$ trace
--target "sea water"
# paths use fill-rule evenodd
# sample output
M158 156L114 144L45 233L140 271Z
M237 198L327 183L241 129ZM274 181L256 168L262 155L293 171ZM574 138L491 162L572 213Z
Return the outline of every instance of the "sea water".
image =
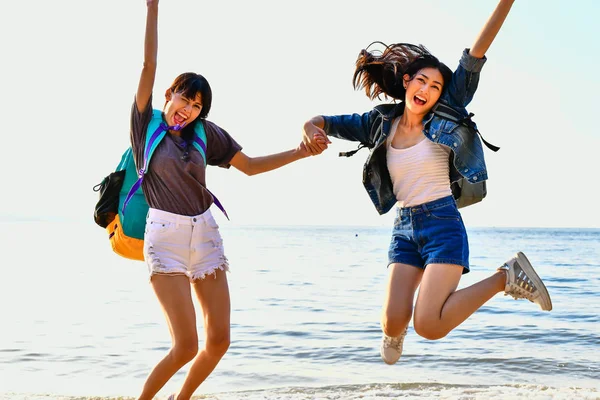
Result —
M196 392L199 399L379 399L383 398L462 399L513 398L546 399L600 399L600 229L468 228L471 248L471 272L463 276L459 289L488 276L516 251L524 251L548 287L555 309L544 313L533 303L498 295L446 337L434 342L418 337L410 325L401 360L394 366L385 365L378 354L381 335L379 321L385 286L387 250L391 228L334 226L306 227L236 226L227 222L220 226L232 272L228 274L232 306L231 347L215 370ZM163 314L149 284L145 263L121 259L112 252L104 231L90 223L50 221L0 221L3 264L0 291L0 399L93 399L126 398L138 395L148 373L170 348L170 338ZM162 399L179 387L188 368L183 368L157 396Z

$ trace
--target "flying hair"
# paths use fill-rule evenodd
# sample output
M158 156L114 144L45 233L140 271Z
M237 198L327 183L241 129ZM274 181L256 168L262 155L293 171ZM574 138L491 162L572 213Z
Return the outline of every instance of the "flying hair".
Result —
M452 78L452 71L434 56L422 45L417 45L406 43L400 43L389 45L376 40L360 52L356 62L356 67L353 78L353 87L357 90L364 89L367 96L372 100L379 99L383 96L400 100L404 100L406 92L403 83L403 77L406 73L412 78L420 69L431 67L440 70L446 84ZM383 46L383 50L377 49L370 50L375 45Z

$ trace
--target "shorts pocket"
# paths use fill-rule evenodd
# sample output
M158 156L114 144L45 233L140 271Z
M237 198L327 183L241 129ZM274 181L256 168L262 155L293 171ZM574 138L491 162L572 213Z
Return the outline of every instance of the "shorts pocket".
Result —
M146 225L146 234L159 234L167 232L173 225L173 223L168 221L154 220L147 220Z

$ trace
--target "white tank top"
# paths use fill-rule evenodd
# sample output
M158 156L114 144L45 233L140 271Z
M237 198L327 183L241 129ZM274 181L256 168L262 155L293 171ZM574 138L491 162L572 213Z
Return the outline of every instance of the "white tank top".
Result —
M450 149L433 142L422 135L422 140L414 146L403 149L393 148L391 144L397 128L400 118L396 118L392 125L391 135L387 140L387 165L392 181L394 194L398 202L398 207L408 207L423 204L452 194L450 186L449 171L449 163Z

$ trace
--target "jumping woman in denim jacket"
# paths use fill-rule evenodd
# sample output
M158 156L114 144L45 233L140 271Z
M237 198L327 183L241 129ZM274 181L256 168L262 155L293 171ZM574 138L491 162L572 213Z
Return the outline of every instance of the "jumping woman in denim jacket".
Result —
M490 277L463 289L456 290L462 274L469 272L469 250L466 231L452 189L456 174L469 184L477 184L487 179L482 147L479 139L475 134L468 140L458 132L456 123L432 112L438 101L451 107L460 115L467 117L466 107L472 99L477 87L481 68L486 61L485 54L509 13L514 0L501 0L472 46L464 51L458 67L454 73L423 47L403 43L388 46L381 52L363 50L358 58L354 78L354 88L363 88L372 100L382 95L401 101L397 104L383 105L361 115L317 116L305 123L303 140L311 152L317 154L327 147L322 144L327 135L357 142L371 150L364 169L363 183L379 214L387 213L397 202L397 211L389 251L387 293L382 314L382 331L381 356L386 363L393 364L400 358L407 327L414 312L414 330L421 336L431 340L443 338L496 294L502 292L537 303L544 310L551 310L552 304L546 288L523 253L518 253L503 265ZM416 303L413 298L420 285Z

